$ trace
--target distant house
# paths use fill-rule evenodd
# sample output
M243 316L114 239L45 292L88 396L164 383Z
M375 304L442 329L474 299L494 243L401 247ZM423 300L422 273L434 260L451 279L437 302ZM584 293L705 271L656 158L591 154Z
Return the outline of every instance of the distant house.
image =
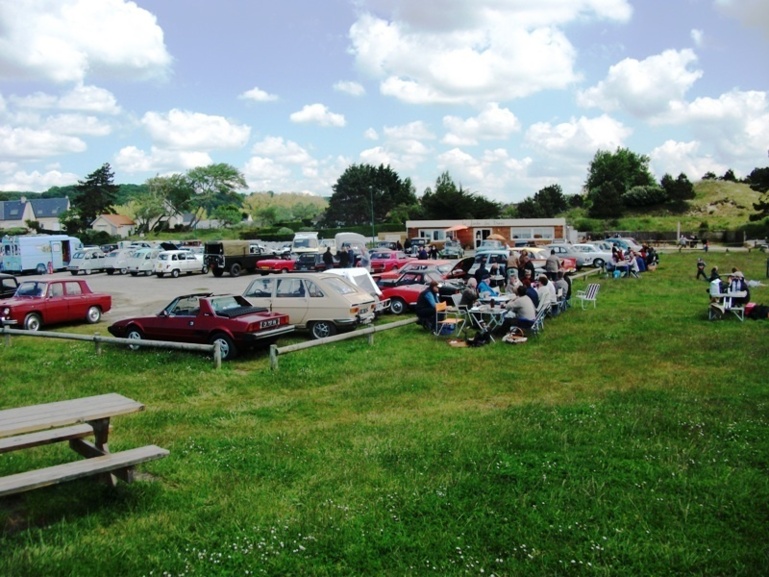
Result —
M40 198L29 200L23 197L16 201L0 201L0 228L4 229L21 228L28 228L27 221L37 221L43 230L52 231L62 231L62 226L58 218L71 206L68 198Z
M136 228L136 224L131 218L124 215L114 214L102 214L91 223L91 228L96 231L103 231L112 236L117 236L121 238L126 238L132 234Z

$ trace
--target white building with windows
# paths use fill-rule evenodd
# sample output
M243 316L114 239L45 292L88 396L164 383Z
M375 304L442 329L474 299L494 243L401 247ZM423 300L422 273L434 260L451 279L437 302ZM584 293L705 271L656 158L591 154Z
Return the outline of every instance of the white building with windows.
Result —
M406 222L408 238L420 237L429 239L429 242L443 243L449 237L459 240L465 248L476 249L483 240L492 235L498 235L504 238L509 246L518 245L547 244L555 242L576 241L575 233L563 218L536 219L505 219L467 219L445 220L415 220Z

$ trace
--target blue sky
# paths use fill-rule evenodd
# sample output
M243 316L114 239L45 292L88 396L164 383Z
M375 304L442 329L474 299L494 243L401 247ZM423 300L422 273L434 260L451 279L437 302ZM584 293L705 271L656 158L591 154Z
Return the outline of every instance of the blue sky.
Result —
M720 175L731 167L739 177L769 162L769 3L764 0L449 0L283 0L279 3L242 0L0 0L0 190L44 191L51 186L72 184L109 161L119 183L140 183L157 174L168 174L215 162L231 163L245 174L250 191L301 192L328 196L336 179L351 163L387 164L414 183L418 196L445 170L468 190L502 202L518 202L550 184L560 184L566 194L579 193L594 152L623 146L650 157L654 176L684 172L694 181L710 170Z

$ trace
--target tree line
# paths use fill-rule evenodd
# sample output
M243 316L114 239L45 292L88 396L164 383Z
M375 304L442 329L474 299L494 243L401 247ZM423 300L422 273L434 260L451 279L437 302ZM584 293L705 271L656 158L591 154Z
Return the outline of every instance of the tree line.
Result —
M391 223L403 225L406 220L516 218L553 218L572 208L583 208L588 217L599 219L617 219L629 211L644 212L663 208L669 212L683 211L695 195L693 185L683 172L676 177L666 174L657 183L649 171L649 157L619 147L614 151L598 150L590 163L581 194L565 195L558 184L549 185L519 203L505 204L490 200L455 183L448 172L443 173L418 198L411 178L403 178L388 165L352 164L339 176L328 199L299 194L285 195L271 192L243 194L247 187L244 175L231 165L222 163L193 168L182 174L152 177L141 185L115 185L113 172L108 162L72 187L51 187L42 197L68 197L72 208L60 218L67 231L73 234L84 233L99 215L120 212L134 218L140 233L160 229L173 216L189 215L188 227L192 228L204 218L214 218L225 228L249 218L267 227L286 222L297 221L325 228ZM750 220L759 221L769 217L769 168L756 168L741 181L763 194ZM709 171L701 178L738 182L730 168L721 178Z

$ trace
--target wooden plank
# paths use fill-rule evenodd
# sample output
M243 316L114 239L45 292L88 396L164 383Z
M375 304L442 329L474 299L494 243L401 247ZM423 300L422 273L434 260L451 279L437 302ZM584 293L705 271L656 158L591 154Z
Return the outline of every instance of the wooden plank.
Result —
M92 425L86 423L39 432L31 433L10 437L0 439L0 453L8 452L16 450L68 440L81 439L94 433Z
M138 464L163 458L169 455L169 451L154 445L150 445L142 447L109 454L102 456L49 467L8 476L0 478L0 497L80 478L130 468Z
M115 393L108 394L11 409L0 411L0 437L4 437L97 420L140 411L144 409L144 405L138 402Z

